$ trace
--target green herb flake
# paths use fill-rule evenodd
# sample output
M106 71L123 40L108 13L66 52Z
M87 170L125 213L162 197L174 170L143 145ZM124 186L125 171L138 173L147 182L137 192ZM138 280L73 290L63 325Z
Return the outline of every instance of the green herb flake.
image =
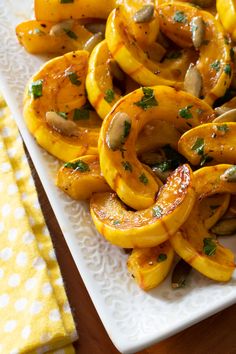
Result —
M215 60L211 65L210 63L210 67L216 71L217 73L220 69L220 61L219 60Z
M109 103L110 103L114 100L115 96L115 94L113 90L111 89L107 89L105 92L105 94L104 99Z
M124 169L124 170L132 172L133 169L131 164L127 161L122 161L122 165Z
M172 164L170 160L167 160L162 162L154 165L156 166L154 167L157 167L161 172L165 172L169 170L171 170Z
M217 245L215 240L212 238L204 238L203 241L203 251L206 255L211 256L215 255L217 249Z
M224 68L224 71L226 75L231 76L232 71L231 68L230 64L226 64Z
M65 31L66 35L72 39L76 40L78 37L74 32L68 29L65 29L64 27L64 33Z
M144 95L140 101L134 103L134 105L135 105L142 108L144 110L146 110L155 106L158 106L158 103L156 99L154 94L154 90L150 88L143 87L142 90Z
M83 107L79 109L75 109L74 112L73 116L73 120L77 121L78 120L88 120L90 116L90 113L88 109Z
M36 81L31 83L29 87L29 93L34 97L32 98L36 99L42 96L43 82L43 81L44 80L40 79Z
M182 52L180 51L170 51L166 56L165 58L168 59L177 59L181 57L182 57Z
M59 116L65 119L69 118L67 117L68 113L64 112L56 112Z
M175 22L182 23L186 23L187 21L186 15L185 15L183 11L176 11L173 17L173 19Z
M131 123L129 121L125 120L124 125L124 138L127 138L130 132L131 127Z
M69 162L64 165L64 167L73 169L74 170L82 172L86 172L90 171L89 165L83 161L82 160L78 160L74 162Z
M120 222L119 220L114 220L113 223L113 225L117 225L121 223Z
M193 116L190 110L193 106L191 105L189 105L179 110L178 115L179 113L179 116L185 119L191 119Z
M155 206L155 208L154 206L152 210L153 212L153 216L159 218L161 217L163 213L163 209L159 206Z
M229 128L227 124L222 124L224 125L217 125L217 130L221 132L225 132L225 133L229 131Z
M81 85L81 81L80 81L76 72L67 72L66 74L73 85L79 86Z
M140 182L146 185L148 183L148 179L144 173L142 173L139 177Z
M213 158L206 154L203 154L200 161L200 165L201 167L205 165L204 164L213 160Z
M163 253L160 253L157 258L157 262L162 262L166 260L167 259L167 255Z
M195 151L198 155L204 155L204 139L202 138L197 138L196 142L194 144L191 148L191 150Z
M62 4L72 3L75 1L73 0L60 0L61 5Z

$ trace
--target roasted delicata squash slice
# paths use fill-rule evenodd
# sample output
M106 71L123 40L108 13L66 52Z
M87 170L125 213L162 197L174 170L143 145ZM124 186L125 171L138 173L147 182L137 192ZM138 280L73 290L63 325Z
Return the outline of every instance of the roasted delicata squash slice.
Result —
M72 19L97 18L106 19L111 11L116 5L116 0L105 0L101 1L93 0L74 0L70 1L46 0L34 0L34 6L35 16L38 21L45 20L54 22L58 22L63 20Z
M139 286L145 291L153 289L157 286L165 279L169 272L173 263L174 255L174 251L172 247L168 241L156 247L150 248L134 249L129 257L127 262L127 266L129 271L132 275Z
M39 144L46 150L53 155L64 161L68 161L86 154L97 154L97 144L100 128L100 120L96 113L90 108L86 102L85 81L88 63L88 51L76 51L64 55L51 60L44 65L31 79L26 89L24 100L24 117L28 128Z
M160 28L166 36L172 40L181 47L191 47L194 45L199 52L199 59L196 64L196 68L200 75L202 82L202 96L207 103L212 104L218 98L224 95L231 82L232 76L232 66L230 54L230 46L223 28L219 22L210 13L185 3L177 2L164 4L158 7L158 11L160 20Z
M174 60L165 60L161 63L155 60L150 58L150 52L148 46L144 48L142 43L135 38L135 34L132 31L132 25L133 19L122 5L111 12L107 22L106 31L106 38L109 49L114 58L123 70L128 75L143 86L166 85L182 88L185 74L191 62L195 60L195 56L192 50L186 50L181 53L183 54ZM159 49L162 53L162 47L159 46ZM142 33L145 37L145 32Z
M207 197L203 199L199 202L199 208L201 211L201 220L203 220L204 225L207 229L208 230L217 223L227 210L231 199L231 195L228 193L224 194L218 194Z
M154 203L158 189L157 183L154 177L146 171L142 165L138 160L136 154L136 142L140 132L144 129L144 126L158 120L166 121L171 123L179 130L183 132L189 129L189 127L198 125L205 122L210 121L214 118L213 111L206 103L187 93L182 91L177 91L171 87L163 86L157 86L155 87L138 89L120 99L112 110L107 116L103 122L99 139L99 150L101 170L107 182L125 204L137 210L146 208Z
M204 224L204 221L202 217L199 201L205 197L207 197L216 193L225 193L236 194L236 170L236 166L228 165L223 164L209 167L205 167L194 172L194 184L198 199L191 212L188 219L181 227L179 231L175 234L170 236L170 241L177 254L198 271L211 279L219 281L228 281L230 278L235 268L234 259L234 254L228 249L221 245L207 229ZM232 176L234 176L235 180L233 183Z
M115 193L98 193L93 195L90 201L90 208L92 217L97 230L111 243L124 248L132 248L153 247L158 245L167 240L170 235L175 233L188 217L195 201L195 195L191 169L188 165L183 165L175 170L168 179L166 184L160 189L155 202L152 206L146 209L138 211L134 211L128 210L124 204L119 199ZM128 170L126 173L129 174Z
M236 12L235 1L233 0L217 0L216 3L217 11L219 15L220 20L224 28L227 32L231 34L233 40L236 41L236 29L235 25L236 21Z
M117 63L112 58L109 52L106 41L103 41L97 45L92 52L89 60L88 73L86 80L86 87L88 95L89 100L101 118L103 119L110 111L115 102L121 97L121 93L114 87L113 82L114 70L117 77L121 76L120 77L120 81L124 81L125 79L123 71L119 67Z
M83 49L85 45L93 35L92 33L87 30L84 26L79 23L79 21L68 20L58 23L45 21L41 21L31 20L32 21L21 22L16 28L16 34L19 41L25 48L29 53L36 54L52 53L63 54L72 51Z
M110 191L110 188L101 174L100 170L99 159L98 155L85 155L87 156L81 156L79 159L75 159L63 165L58 172L57 177L56 185L72 198L78 200L83 200L91 198L92 194L98 192L105 192Z
M213 160L214 163L221 163L228 162L226 163L236 164L236 122L220 123L215 122L201 125L190 130L182 135L179 141L178 145L178 149L181 154L186 157L186 159L194 165L202 165L207 162L211 162Z

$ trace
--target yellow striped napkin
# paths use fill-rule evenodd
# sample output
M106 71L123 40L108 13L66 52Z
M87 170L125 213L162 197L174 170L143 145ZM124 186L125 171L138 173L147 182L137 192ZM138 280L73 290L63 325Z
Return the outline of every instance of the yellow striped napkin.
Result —
M75 353L71 342L77 339L77 333L65 291L59 267L55 255L51 239L42 214L28 163L23 148L22 141L14 121L2 98L0 96L0 334L0 353L6 354L33 353L37 354L49 352L60 354L66 354Z

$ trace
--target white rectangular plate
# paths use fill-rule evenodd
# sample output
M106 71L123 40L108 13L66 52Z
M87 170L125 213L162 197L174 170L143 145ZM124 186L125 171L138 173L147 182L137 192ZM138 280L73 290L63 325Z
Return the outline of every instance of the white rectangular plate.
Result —
M188 286L184 289L172 291L169 278L160 286L156 289L147 293L140 290L128 274L126 267L126 261L127 257L122 250L109 244L98 235L93 227L86 203L80 203L73 201L55 187L54 180L57 169L59 165L58 161L39 148L25 126L22 115L22 102L23 92L28 79L40 66L45 60L29 54L18 44L15 34L15 27L17 23L30 18L32 10L32 0L0 0L0 36L1 40L0 57L0 86L10 107L42 182L71 252L94 304L109 335L116 347L123 353L132 353L174 334L179 331L236 302L236 276L227 284L216 283L205 278L196 272L192 272ZM228 241L228 245L236 250L234 239Z

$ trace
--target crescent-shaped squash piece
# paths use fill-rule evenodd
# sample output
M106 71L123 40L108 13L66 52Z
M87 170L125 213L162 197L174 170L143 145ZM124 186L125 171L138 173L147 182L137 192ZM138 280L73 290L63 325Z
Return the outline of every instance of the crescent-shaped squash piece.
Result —
M138 89L120 99L104 120L102 126L99 139L99 151L101 170L107 182L125 204L137 210L147 208L154 203L158 189L156 181L151 174L143 168L142 164L138 160L136 154L135 147L138 135L143 129L145 125L159 120L163 120L172 123L179 130L183 132L192 127L211 120L214 118L213 110L203 101L183 91L177 91L171 87L163 86L157 86L155 87ZM122 116L127 117L127 121L124 125L125 142L123 136L116 132L113 127L115 122L117 123ZM123 143L117 148L111 147L111 138L115 137ZM130 170L127 175L127 168Z
M143 49L131 31L132 26L128 24L132 23L132 18L129 13L125 12L122 5L111 12L107 21L106 32L106 38L109 49L112 55L123 70L128 75L143 86L164 85L174 86L179 88L183 87L184 76L190 64L195 59L190 50L183 53L182 57L175 60L166 60L162 63L149 59L148 48Z
M158 7L158 10L160 18L160 27L164 34L181 47L190 47L193 45L192 38L192 31L194 30L191 24L192 19L198 17L202 18L204 26L204 37L199 48L199 59L196 65L202 77L203 83L203 93L204 99L207 103L212 104L218 98L224 95L232 80L232 66L230 54L230 46L226 39L224 30L220 22L215 19L215 17L208 12L187 4L176 1L165 4Z
M156 247L150 248L134 249L128 259L127 264L128 269L141 289L147 291L152 289L159 285L166 277L170 270L173 263L174 255L174 251L172 247L168 241Z
M202 164L212 160L216 163L227 163L236 164L236 122L220 123L215 122L201 125L190 130L182 135L179 141L178 146L179 151L191 164L196 165Z
M219 15L220 20L224 28L227 32L231 34L233 40L236 41L236 29L235 25L236 21L236 11L235 0L217 0L216 3L217 12Z
M104 0L100 1L94 0L75 0L69 1L47 0L34 0L34 6L35 16L37 20L45 20L54 22L58 22L63 20L72 19L97 18L106 19L111 11L116 5L116 0Z
M23 114L28 128L39 144L50 153L62 160L67 161L86 154L97 154L97 145L100 128L100 120L96 113L90 110L86 103L85 80L88 62L88 51L78 51L68 53L63 56L53 59L46 63L31 79L26 89L24 99L24 109ZM51 117L57 115L50 121L46 119L49 111Z
M66 163L59 170L57 176L56 185L72 198L76 200L83 200L90 199L93 193L110 191L110 188L101 174L98 155L86 155L79 158Z
M71 21L70 29L68 29L68 24L64 23L57 24L56 22L30 20L30 21L20 23L16 28L16 34L19 41L29 53L36 54L54 53L59 54L63 54L75 50L79 50L83 49L84 44L91 38L93 34L89 32L86 28L77 21ZM54 35L50 33L57 28L58 33Z
M146 209L138 211L134 211L128 210L124 204L120 201L115 193L98 193L93 195L90 201L90 207L92 218L97 229L108 241L115 245L125 248L132 248L153 247L158 245L167 240L170 235L175 233L188 217L195 201L195 195L191 169L188 165L183 165L175 170L168 179L166 184L160 190L157 196L156 201L152 206Z
M236 184L223 181L225 180L220 178L231 165L215 165L217 166L205 167L194 172L194 184L198 199L193 208L187 220L176 234L170 236L170 241L177 254L198 271L211 279L219 281L227 281L230 279L235 268L234 259L234 255L231 251L220 244L207 229L204 224L199 205L199 200L205 197L218 193L227 193L236 194Z

